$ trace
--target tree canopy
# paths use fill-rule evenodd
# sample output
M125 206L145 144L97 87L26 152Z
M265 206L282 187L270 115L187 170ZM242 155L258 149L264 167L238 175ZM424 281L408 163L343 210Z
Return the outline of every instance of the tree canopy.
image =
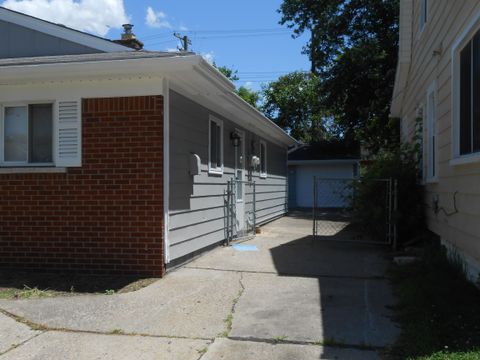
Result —
M325 133L323 114L321 109L317 92L318 84L318 77L313 74L301 72L295 72L282 76L277 80L263 86L263 103L261 108L265 115L287 131L296 139L306 143L313 142L323 137Z
M359 139L374 152L382 148L397 145L399 140L398 123L389 118L389 109L394 83L398 44L398 22L399 0L284 0L279 10L282 16L281 23L293 29L295 37L307 32L311 34L310 39L304 48L304 53L309 56L313 73L318 75L318 98L325 117L334 121L337 136Z
M240 86L236 91L236 92L241 98L254 107L258 109L261 96L259 92L250 89L244 86ZM224 66L217 66L214 61L213 66L215 67L226 77L233 82L240 80L238 75L238 71L228 67Z

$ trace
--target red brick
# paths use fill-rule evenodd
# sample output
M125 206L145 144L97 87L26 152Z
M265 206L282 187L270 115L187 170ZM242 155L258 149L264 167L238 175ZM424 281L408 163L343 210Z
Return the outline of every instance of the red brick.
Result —
M147 276L160 276L164 275L163 243L163 96L90 99L82 100L83 118L83 158L82 167L68 169L66 173L52 174L0 174L0 250L0 268L20 268L38 271L64 271L91 274L123 274Z

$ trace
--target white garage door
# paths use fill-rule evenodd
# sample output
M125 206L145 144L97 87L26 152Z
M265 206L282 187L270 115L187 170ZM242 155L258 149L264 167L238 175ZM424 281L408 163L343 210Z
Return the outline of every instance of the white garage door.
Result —
M320 182L319 188L321 188L318 194L318 202L322 204L322 207L343 207L345 204L345 184L344 179L349 179L353 178L353 164L331 164L327 165L301 166L296 166L296 206L309 208L313 206L313 180L314 176L321 179L340 179L337 181L330 181Z

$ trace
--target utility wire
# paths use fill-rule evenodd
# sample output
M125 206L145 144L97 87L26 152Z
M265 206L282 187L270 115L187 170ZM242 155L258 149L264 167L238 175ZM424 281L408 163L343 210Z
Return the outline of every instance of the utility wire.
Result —
M239 29L227 30L223 29L211 30L182 30L181 33L194 34L200 34L204 35L208 34L215 35L223 34L227 35L238 34L251 34L274 33L289 33L293 32L289 29L275 28L265 29ZM148 39L152 39L162 37L166 37L172 34L164 32L162 33L148 35L141 38L145 41Z

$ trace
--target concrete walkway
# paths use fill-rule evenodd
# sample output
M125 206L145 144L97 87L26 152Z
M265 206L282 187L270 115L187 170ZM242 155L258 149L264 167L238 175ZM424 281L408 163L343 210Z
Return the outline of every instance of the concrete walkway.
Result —
M392 343L398 334L398 328L391 322L388 307L393 301L388 282L384 277L386 259L381 248L355 243L313 242L310 236L311 221L286 216L262 228L262 235L241 245L254 245L257 251L247 251L230 247L216 249L144 289L132 293L107 296L87 296L50 298L34 300L0 300L0 359L180 359L184 360L253 359L378 359L382 348Z

